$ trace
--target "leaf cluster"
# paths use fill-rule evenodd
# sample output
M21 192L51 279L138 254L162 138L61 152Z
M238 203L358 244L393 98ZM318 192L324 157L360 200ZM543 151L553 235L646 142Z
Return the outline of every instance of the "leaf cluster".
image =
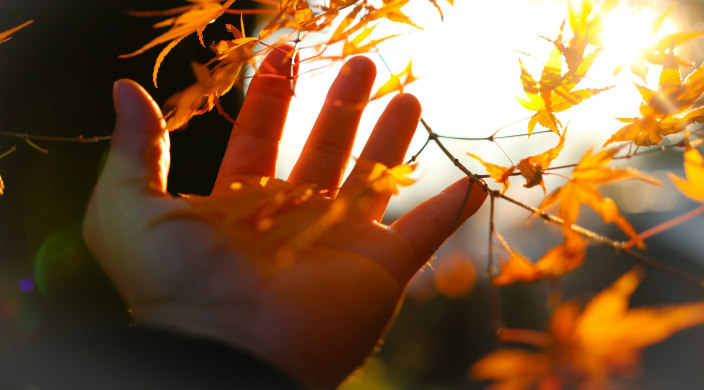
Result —
M155 28L170 28L134 52L119 56L125 58L140 54L158 45L166 44L158 54L153 71L153 82L156 87L159 68L168 53L184 39L193 34L197 35L201 44L205 47L204 29L225 14L245 14L254 13L269 15L268 20L257 36L247 37L242 22L240 28L227 24L226 29L233 34L234 39L215 42L209 45L215 57L206 64L191 64L197 82L168 99L165 105L168 128L172 130L183 127L191 118L216 108L227 117L219 104L219 98L228 92L242 78L241 71L244 65L255 66L257 60L288 41L301 42L308 34L326 32L328 37L325 42L312 45L308 49L317 49L319 53L299 61L338 61L353 55L375 51L377 45L395 36L391 35L373 39L372 32L383 19L421 29L401 9L411 0L351 0L345 1L333 0L328 4L314 7L304 0L282 0L278 2L258 0L266 7L262 10L250 9L235 9L235 0L189 0L192 4L163 11L141 11L131 12L136 16L169 16L164 20L155 24ZM405 70L391 77L373 97L377 98L396 91L402 91L404 86L416 80L409 63ZM329 56L324 53L333 45L341 46L341 54ZM437 3L433 1L438 10L443 15ZM289 31L281 37L280 31ZM295 83L291 76L292 88Z

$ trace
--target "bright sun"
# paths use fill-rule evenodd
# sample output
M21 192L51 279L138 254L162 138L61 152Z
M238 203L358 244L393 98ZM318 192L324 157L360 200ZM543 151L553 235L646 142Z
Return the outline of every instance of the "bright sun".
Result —
M604 21L604 28L602 36L605 51L604 55L623 64L631 63L640 55L642 51L664 36L675 31L674 27L666 18L659 27L652 27L659 15L651 6L646 8L619 8L611 12Z

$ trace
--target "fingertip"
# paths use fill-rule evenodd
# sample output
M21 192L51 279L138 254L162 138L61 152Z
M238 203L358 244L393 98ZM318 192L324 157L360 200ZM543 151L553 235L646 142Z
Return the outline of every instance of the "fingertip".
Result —
M275 75L290 76L292 69L291 65L293 61L294 53L294 46L289 44L283 44L283 45L273 48L267 56L260 66L259 71L260 74L270 74ZM298 67L294 67L294 69Z
M421 105L419 101L414 95L406 93L399 93L389 102L389 106L395 108L397 107L403 111L405 115L415 118L415 120L419 120L421 116L422 109Z
M456 200L458 204L462 205L462 210L458 222L459 223L463 222L476 213L487 198L487 193L477 183L472 183L471 179L464 177L449 186L441 192L451 196Z
M369 77L373 80L376 75L376 66L372 60L367 57L363 56L358 56L352 58L345 63L340 72L340 75L348 76L349 75L363 75Z
M376 75L376 67L372 60L366 57L359 56L351 59L344 64L339 73L328 94L328 100L333 102L337 105L352 104L355 109L363 108L368 101Z
M253 79L249 86L247 94L255 95L260 94L272 95L285 100L289 100L292 96L298 69L296 62L297 55L292 45L285 44L273 48L259 66Z
M480 208L487 196L482 187L466 177L457 181L438 194L428 199L400 218L391 225L393 229L400 233L415 250L418 255L415 261L407 265L414 273L440 245L464 222Z
M113 98L117 116L115 128L111 142L110 156L104 172L110 172L110 177L120 183L135 183L140 185L145 184L149 187L154 187L164 190L169 166L169 144L168 133L164 119L160 109L145 89L135 82L128 79L120 79L113 84Z
M160 109L156 103L145 89L141 85L134 81L129 79L118 79L113 86L113 101L118 119L128 119L151 120L163 121L163 117ZM149 121L148 125L154 124Z

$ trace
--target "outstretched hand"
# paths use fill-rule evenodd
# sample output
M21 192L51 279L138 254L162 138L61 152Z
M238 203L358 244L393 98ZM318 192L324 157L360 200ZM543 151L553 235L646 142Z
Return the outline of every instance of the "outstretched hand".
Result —
M108 160L90 201L84 225L85 241L132 310L136 324L155 326L216 339L248 351L284 371L304 386L330 388L340 383L373 349L394 313L408 280L457 226L477 210L486 197L480 188L463 178L387 226L379 224L390 196L376 193L365 194L365 205L331 228L291 264L283 268L274 262L248 256L247 243L225 243L217 227L203 220L184 217L165 217L192 207L186 200L170 196L166 190L169 161L169 137L162 114L147 92L132 81L120 80L115 84L114 95L117 120ZM253 80L233 130L211 197L227 194L231 181L241 177L274 177L278 146L292 93L289 78L291 71L291 46L272 51ZM368 100L376 70L369 58L356 57L346 63L331 88L323 108L288 181L294 184L314 183L331 197L342 196L360 180L354 173L340 186L363 108ZM401 164L420 117L420 105L412 95L402 94L393 98L377 123L360 157L390 166Z

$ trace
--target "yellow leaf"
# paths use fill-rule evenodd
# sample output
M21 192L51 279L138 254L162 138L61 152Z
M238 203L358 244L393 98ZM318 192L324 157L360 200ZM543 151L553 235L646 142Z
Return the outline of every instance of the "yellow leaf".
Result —
M539 280L542 276L533 263L527 258L512 248L508 247L502 240L504 247L509 253L509 260L501 264L500 274L492 279L492 283L496 285L505 285L517 282L533 282Z
M558 277L568 273L582 265L586 252L586 240L575 233L567 234L564 242L550 249L536 262L535 267L543 277L549 276L552 277Z
M544 209L560 200L559 215L564 221L563 229L566 233L570 231L570 226L575 223L579 214L580 204L586 204L600 214L605 223L613 222L632 238L636 241L639 247L644 247L644 244L633 228L620 214L614 202L610 199L602 197L595 186L606 184L625 179L636 179L657 185L661 184L658 180L632 169L619 169L605 167L621 148L610 148L593 155L591 149L587 151L575 168L567 184L557 189L541 202L540 209Z
M532 388L544 377L549 374L552 366L549 356L544 353L538 353L530 352L515 348L517 349L504 349L493 352L485 356L471 367L470 372L470 376L479 380L496 380L501 382L493 384L490 388L493 390L520 390Z
M526 180L525 188L530 188L536 185L540 185L545 193L546 191L542 177L542 173L548 168L553 160L558 156L562 149L564 143L566 131L566 129L561 136L558 145L540 154L522 159L516 166L519 170L521 174Z
M365 185L375 192L385 194L395 195L399 192L398 187L408 186L416 182L415 180L408 177L416 168L416 164L401 164L394 167L390 168L381 163L372 161L364 158L359 158L356 165L360 170L359 174Z
M508 189L510 185L509 178L515 167L504 167L483 161L480 157L471 153L466 154L472 157L477 160L487 169L487 173L498 183L502 184L502 193Z
M698 150L690 147L684 154L684 161L685 173L688 180L685 180L671 173L669 173L670 178L676 185L682 193L695 200L700 202L704 202L704 160Z
M611 388L614 376L629 376L637 366L640 349L658 342L681 330L704 323L704 303L690 303L657 308L647 307L629 309L629 299L644 275L637 268L625 274L593 298L581 312L576 304L569 302L562 304L554 310L547 333L526 329L509 329L511 336L502 339L511 342L519 342L539 349L531 352L515 348L498 350L489 354L473 365L469 374L476 379L498 381L489 387L493 389L563 388Z
M393 92L397 91L402 92L404 87L414 81L418 80L417 76L413 75L412 70L412 62L410 59L405 69L401 73L397 74L392 74L389 80L381 86L373 96L370 100L374 100Z
M202 33L206 26L219 17L224 14L225 10L231 6L235 0L228 0L222 5L220 1L214 0L196 2L192 5L164 11L150 11L137 14L141 16L152 15L169 15L177 13L182 13L179 15L168 19L156 25L156 27L172 26L169 30L146 44L139 49L133 52L118 56L122 58L132 57L163 43L170 42L160 53L155 64L153 75L153 79L155 86L159 66L167 54L183 39L187 36L193 33L197 33L203 44Z

